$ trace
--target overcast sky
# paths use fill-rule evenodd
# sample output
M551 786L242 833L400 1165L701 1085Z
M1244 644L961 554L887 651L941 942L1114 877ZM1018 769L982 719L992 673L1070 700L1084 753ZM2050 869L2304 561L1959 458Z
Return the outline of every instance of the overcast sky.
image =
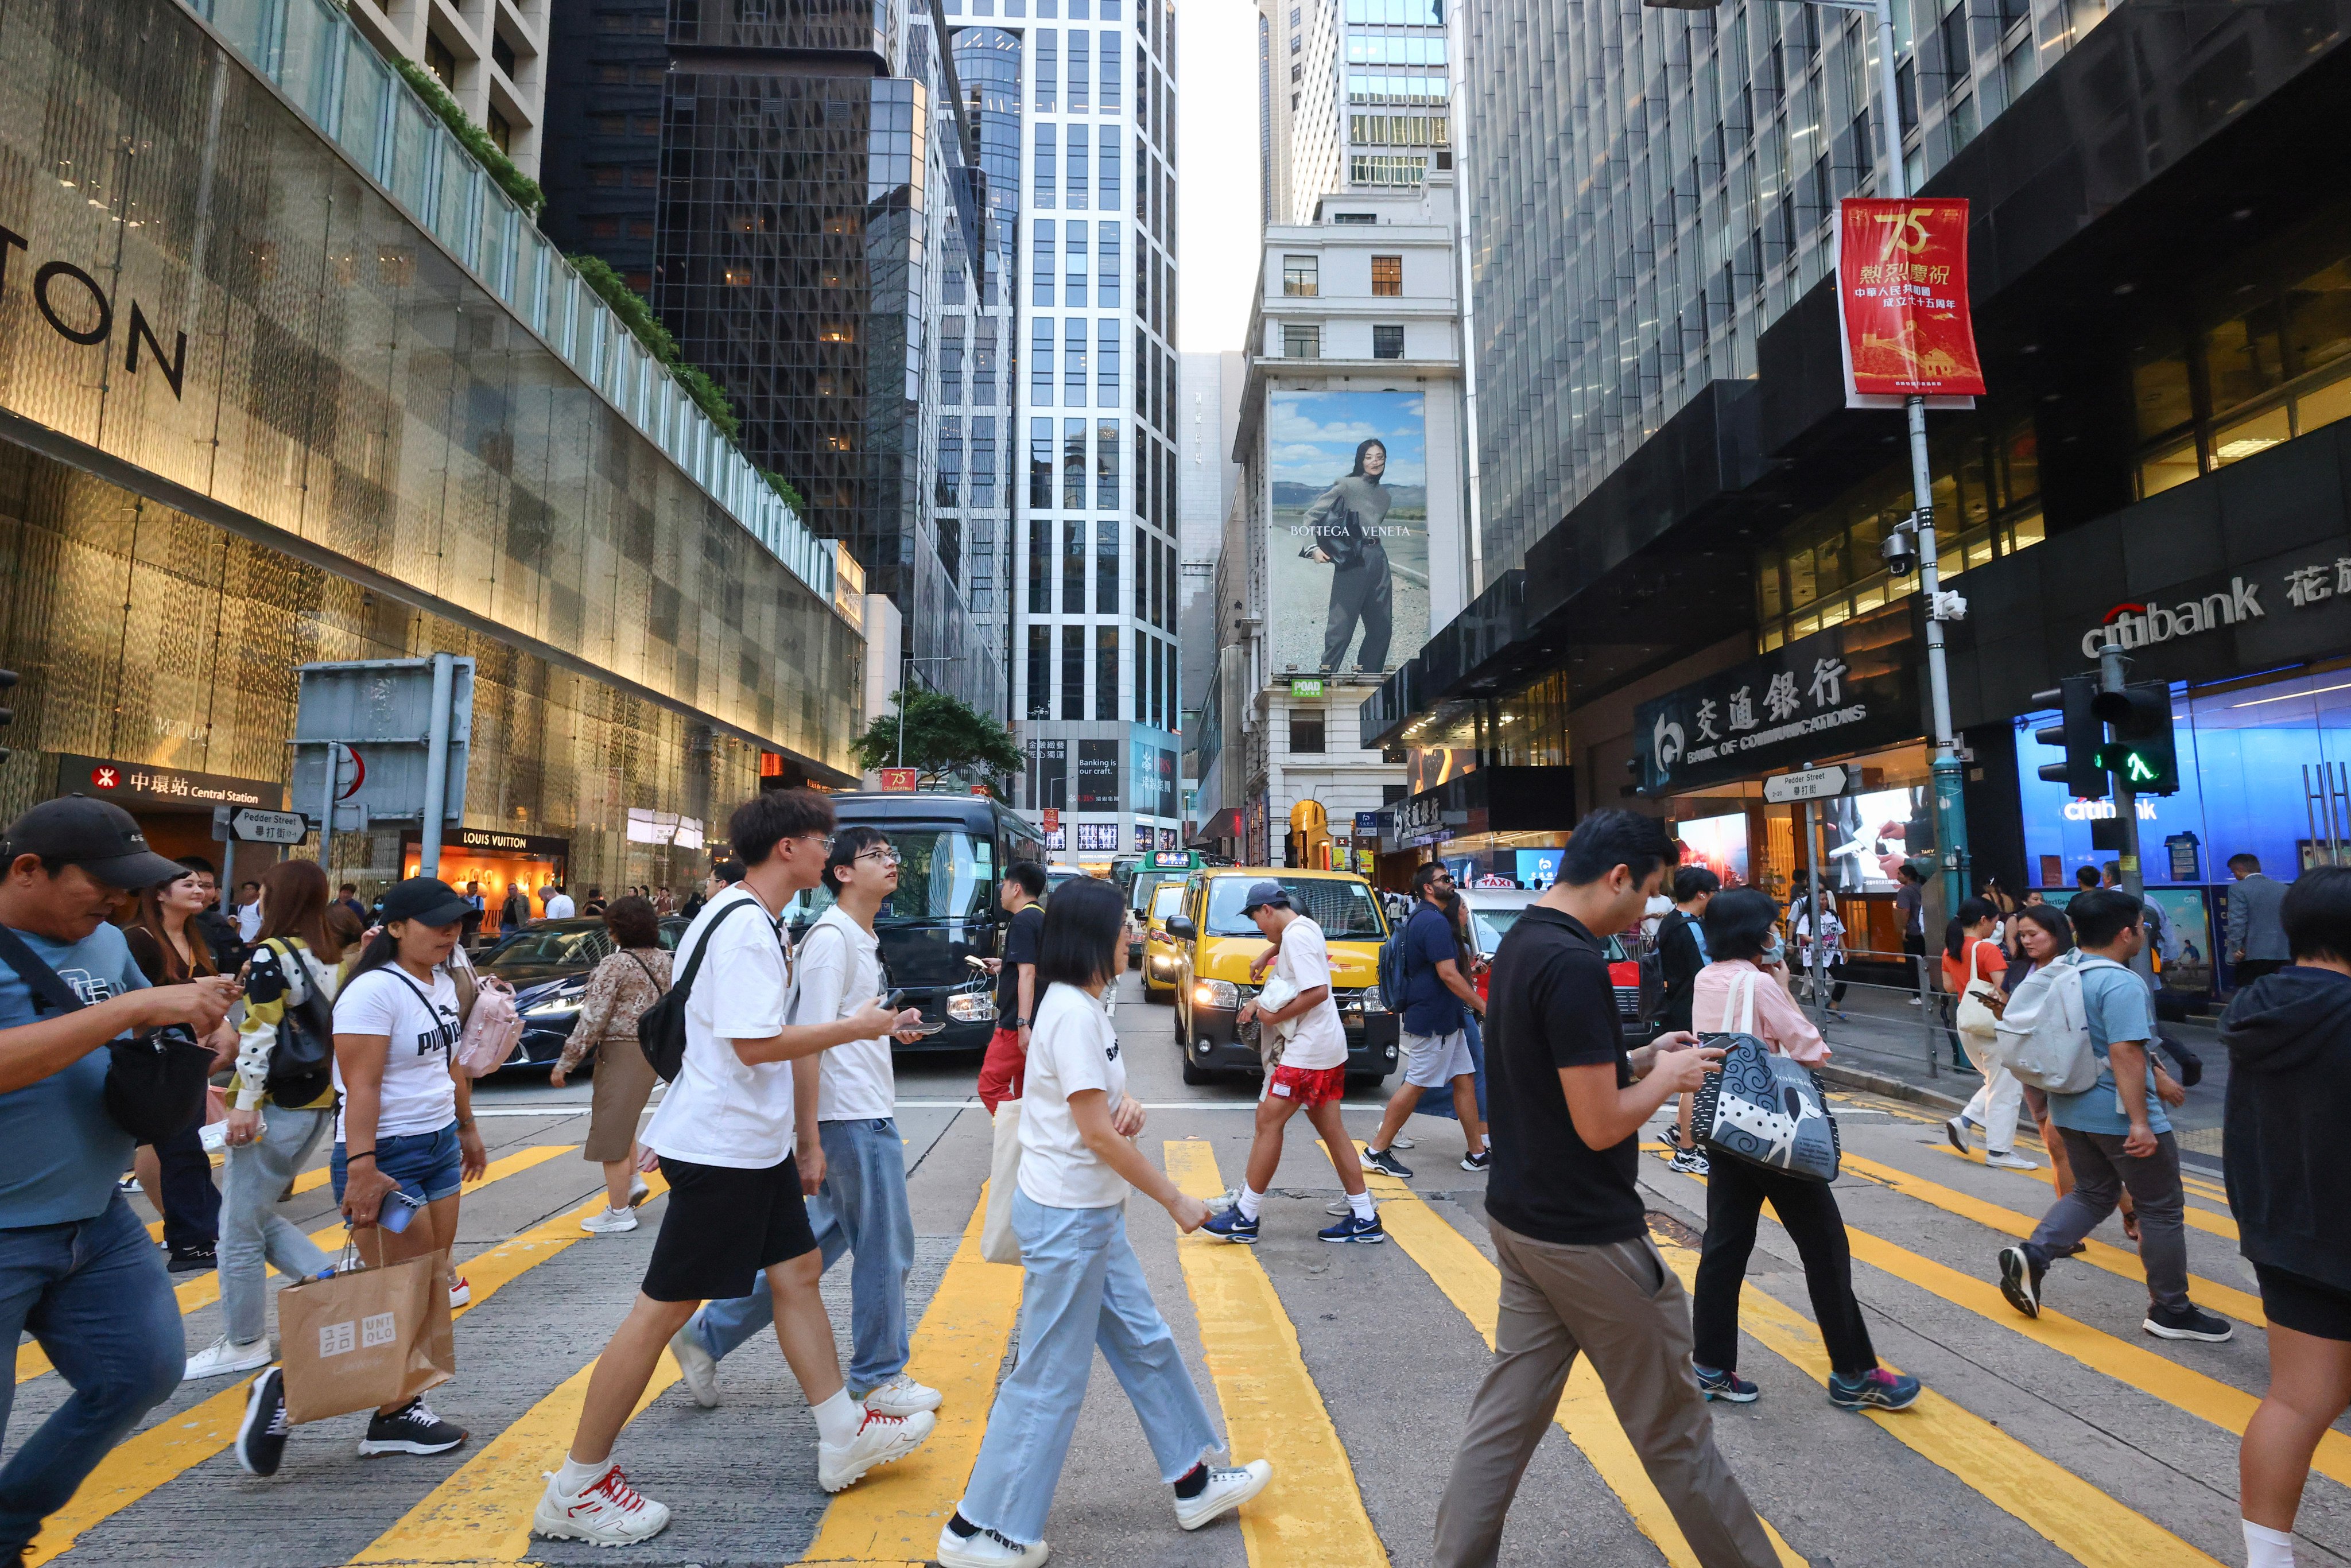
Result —
M1177 58L1179 350L1215 351L1241 348L1260 257L1256 10L1247 0L1180 0Z

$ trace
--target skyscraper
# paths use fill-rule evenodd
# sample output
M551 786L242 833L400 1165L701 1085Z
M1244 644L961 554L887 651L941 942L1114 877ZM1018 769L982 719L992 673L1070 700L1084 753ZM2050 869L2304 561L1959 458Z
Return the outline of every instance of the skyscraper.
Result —
M387 57L404 57L426 68L438 78L457 105L526 175L537 175L540 164L545 109L548 20L543 6L515 0L480 0L462 6L448 0L345 0L343 7L362 34Z
M1373 190L1417 188L1431 172L1451 169L1449 50L1443 0L1258 0L1263 222L1270 224L1312 224L1317 204L1324 196Z

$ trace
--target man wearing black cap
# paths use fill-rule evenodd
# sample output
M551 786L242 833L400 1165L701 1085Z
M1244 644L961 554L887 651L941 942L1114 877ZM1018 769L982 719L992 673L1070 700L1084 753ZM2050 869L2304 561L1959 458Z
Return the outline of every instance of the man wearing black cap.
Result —
M116 1186L135 1141L106 1113L107 1042L135 1031L178 1024L202 1039L218 1027L238 991L233 980L216 977L151 989L110 917L124 893L179 876L183 868L150 851L132 817L111 803L75 796L37 805L9 826L0 861L0 1143L9 1153L0 1164L0 1343L14 1345L27 1326L74 1392L0 1469L0 1563L12 1562L110 1449L179 1384L186 1355L184 1333L162 1260ZM52 975L80 1002L71 1009L49 1003Z

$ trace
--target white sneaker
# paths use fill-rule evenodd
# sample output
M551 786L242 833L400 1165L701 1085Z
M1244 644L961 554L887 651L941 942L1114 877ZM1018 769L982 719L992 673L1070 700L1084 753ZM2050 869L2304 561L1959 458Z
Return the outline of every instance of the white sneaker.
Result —
M1234 1207L1238 1202L1239 1188L1235 1186L1214 1197L1205 1200L1205 1206L1209 1211L1212 1217Z
M2022 1171L2032 1171L2040 1168L2036 1163L2012 1151L1987 1152L1985 1164L1995 1168Z
M1179 1525L1186 1531L1196 1530L1237 1508L1263 1490L1274 1473L1269 1462L1259 1458L1241 1468L1227 1469L1211 1468L1206 1490L1193 1499L1176 1499L1175 1509Z
M617 1465L610 1465L597 1480L575 1497L560 1491L555 1472L546 1472L547 1485L534 1512L530 1534L543 1538L580 1540L599 1546L632 1544L649 1539L665 1527L671 1516L666 1505L645 1498L630 1486Z
M1049 1559L1050 1548L1043 1541L1023 1547L991 1531L983 1530L968 1537L958 1535L950 1528L944 1526L934 1560L943 1568L1038 1568Z
M1947 1139L1955 1151L1964 1155L1972 1153L1971 1134L1975 1125L1962 1113L1950 1118L1945 1124Z
M936 1418L926 1410L908 1416L893 1416L869 1408L855 1437L844 1447L819 1443L819 1479L821 1490L834 1494L855 1483L871 1469L913 1453L933 1433Z
M1400 1134L1393 1140L1389 1146L1395 1149L1409 1150L1416 1147L1416 1143L1414 1139Z
M716 1380L716 1362L703 1345L695 1328L695 1320L691 1319L669 1342L669 1347L680 1368L683 1378L695 1405L704 1408L716 1407L719 1402L719 1390Z
M650 1188L641 1174L632 1176L628 1207L632 1209L643 1205L650 1197Z
M235 1344L224 1336L187 1359L183 1376L190 1380L241 1374L266 1366L274 1359L266 1335L247 1344Z
M632 1231L638 1228L638 1219L632 1208L608 1208L583 1218L580 1222L581 1230L592 1234L610 1234Z
M902 1371L884 1383L868 1390L860 1397L867 1409L887 1416L902 1417L938 1410L944 1398L938 1390L924 1385Z
M468 1305L471 1299L470 1282L468 1278L460 1277L449 1287L449 1304L454 1309Z
M1907 1005L1914 1007L1918 1007L1923 1005L1919 998L1914 995L1905 998Z

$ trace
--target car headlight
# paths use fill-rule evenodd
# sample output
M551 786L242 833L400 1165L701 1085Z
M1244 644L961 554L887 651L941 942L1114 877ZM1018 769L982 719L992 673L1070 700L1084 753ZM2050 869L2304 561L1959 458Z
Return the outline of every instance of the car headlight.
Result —
M973 1022L991 1020L997 1016L996 1005L991 993L953 993L947 998L946 1013L951 1020L958 1022Z
M519 1016L535 1020L549 1020L576 1018L580 1010L582 993L573 992L555 995L520 1009Z
M1239 1004L1238 989L1234 983L1210 979L1196 982L1194 988L1194 998L1196 1005L1224 1009L1236 1009Z

